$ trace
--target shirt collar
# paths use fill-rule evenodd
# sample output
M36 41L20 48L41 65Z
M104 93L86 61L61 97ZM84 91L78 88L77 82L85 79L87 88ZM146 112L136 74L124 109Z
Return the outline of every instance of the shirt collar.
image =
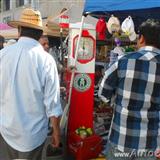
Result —
M160 49L156 48L152 46L144 46L146 47L142 47L138 50L141 51L150 51L160 54Z
M36 40L32 38L28 37L20 37L18 41L18 43L23 43L35 46L38 45L40 45L40 43Z

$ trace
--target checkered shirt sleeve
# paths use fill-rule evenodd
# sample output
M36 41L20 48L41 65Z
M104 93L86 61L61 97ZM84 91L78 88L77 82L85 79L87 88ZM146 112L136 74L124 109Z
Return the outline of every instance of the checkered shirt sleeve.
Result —
M117 84L117 77L118 79L117 72L118 62L117 62L112 65L111 66L105 73L104 77L100 85L99 89L98 94L101 99L106 102L109 102L112 97L114 94Z

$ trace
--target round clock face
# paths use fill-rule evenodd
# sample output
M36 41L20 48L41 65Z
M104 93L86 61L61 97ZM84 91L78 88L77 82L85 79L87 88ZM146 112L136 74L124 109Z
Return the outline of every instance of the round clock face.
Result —
M78 55L77 59L80 60L88 60L92 59L93 55L93 40L91 38L87 37L81 37L80 45L78 51ZM79 38L76 38L75 42L75 46L74 46L76 50L77 39Z

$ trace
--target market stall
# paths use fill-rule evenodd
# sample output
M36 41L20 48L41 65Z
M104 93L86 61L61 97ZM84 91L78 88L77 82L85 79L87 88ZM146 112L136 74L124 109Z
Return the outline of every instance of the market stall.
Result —
M108 22L110 18L114 15L118 20L121 25L127 17L130 20L135 23L129 27L133 32L134 30L134 34L128 34L128 31L131 31L126 29L126 25L120 26L118 31L116 30L109 32L110 34L110 38L107 38L107 42L106 39L106 34L102 41L100 42L106 43L106 42L113 47L113 43L114 43L114 47L119 47L119 43L124 45L125 47L127 43L127 45L132 43L134 46L136 43L135 41L137 29L139 25L142 21L144 21L149 18L153 18L159 20L160 20L160 1L150 0L133 0L135 1L123 0L118 1L116 0L108 1L100 0L102 1L92 0L86 0L81 23L77 42L77 47L76 45L74 59L73 68L77 66L77 60L79 52L79 48L81 45L81 36L83 36L83 26L84 20L87 15L90 15L97 18L104 18L106 22ZM99 136L103 131L108 131L109 127L108 123L111 119L112 110L108 109L106 106L106 104L100 103L101 108L105 105L104 111L104 115L97 110L97 114L99 112L99 116L98 114L95 115L100 117L98 117L102 124L105 124L106 129L103 126L99 132ZM77 145L77 150L73 151L73 149L74 148L70 148L71 151L72 149L72 153L76 156L76 154L82 151L85 146L81 145L79 149ZM73 69L72 73L70 85L70 91L73 89L75 74ZM81 138L77 140L78 143L82 142L82 144L86 144L85 140ZM124 36L124 39L120 41L116 39L122 36L120 35ZM91 154L90 158L95 158ZM106 61L103 62L105 63L100 63L100 65L106 63ZM70 100L69 98L68 107L70 104ZM107 132L105 132L105 136L107 136ZM109 29L112 29L111 24ZM96 134L96 128L94 128L95 132ZM72 93L73 92L70 92L70 97ZM107 117L104 120L103 117ZM89 147L92 144L88 144ZM102 59L106 58L107 57L103 57ZM90 154L91 153L84 153L86 154ZM67 109L69 110L69 106ZM76 141L75 139L75 143L76 145ZM118 34L120 33L121 35Z

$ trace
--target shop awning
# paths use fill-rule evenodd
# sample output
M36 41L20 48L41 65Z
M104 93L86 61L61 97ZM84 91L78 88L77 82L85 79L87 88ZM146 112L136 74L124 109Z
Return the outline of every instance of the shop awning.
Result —
M144 20L149 18L160 19L160 0L86 0L83 13L84 15L88 15L89 14L94 16L105 15L109 17L110 17L111 14L113 14L118 17L125 18L129 15L133 18L137 20Z

